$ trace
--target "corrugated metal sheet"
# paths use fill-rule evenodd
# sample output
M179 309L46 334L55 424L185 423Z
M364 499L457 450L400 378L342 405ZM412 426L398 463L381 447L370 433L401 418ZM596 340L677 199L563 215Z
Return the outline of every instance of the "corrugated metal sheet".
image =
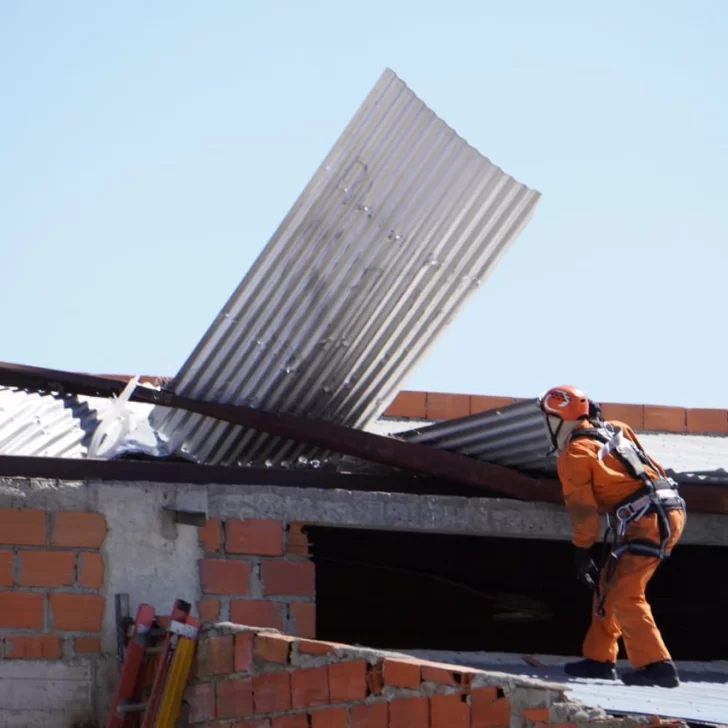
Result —
M119 421L110 399L52 393L42 394L0 386L0 455L82 458L88 455L92 439L97 431L106 435L106 439L101 442L98 457L110 457L126 452L143 453L154 456L162 456L166 454L158 445L156 437L149 427L148 418L151 408L148 404L125 403L123 423Z
M436 116L393 72L385 71L259 257L175 378L172 389L183 395L310 416L362 428L378 416L396 394L404 377L429 349L529 220L540 195L498 169ZM181 412L158 411L151 421L178 454L210 464L292 459L322 454L300 445Z
M0 455L11 455L79 458L85 456L93 431L98 423L96 410L73 396L44 395L0 387Z
M531 473L553 476L556 472L556 459L554 455L548 455L551 445L544 418L535 398L470 416L425 425L396 433L397 437L406 441L429 445ZM713 484L723 484L727 481L724 468L728 463L728 437L659 433L638 433L641 443L650 454L681 482L703 482Z
M555 459L553 455L548 455L551 445L543 414L538 406L538 399L533 399L461 418L442 421L431 425L397 433L397 437L406 441L418 443L456 452L485 461L531 472L553 473L555 469Z

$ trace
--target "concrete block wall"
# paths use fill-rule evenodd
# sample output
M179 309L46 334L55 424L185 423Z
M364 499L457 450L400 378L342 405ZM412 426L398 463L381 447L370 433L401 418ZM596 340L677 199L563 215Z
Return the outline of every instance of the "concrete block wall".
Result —
M234 622L278 629L302 637L315 637L315 566L308 558L308 541L302 530L302 523L263 518L231 518L226 520L210 520L200 534L204 556L200 561L200 583L202 595L198 608L203 621L229 620Z
M431 662L396 654L301 638L227 623L216 625L203 634L198 645L192 679L186 692L188 725L202 728L582 728L589 725L616 728L662 723L659 719L647 717L615 717L567 699L562 686L512 676ZM671 726L684 726L679 720Z
M100 513L4 508L0 510L0 656L5 660L56 660L101 653L101 635L106 600L100 593L104 580L104 563L101 551L107 532L106 519Z

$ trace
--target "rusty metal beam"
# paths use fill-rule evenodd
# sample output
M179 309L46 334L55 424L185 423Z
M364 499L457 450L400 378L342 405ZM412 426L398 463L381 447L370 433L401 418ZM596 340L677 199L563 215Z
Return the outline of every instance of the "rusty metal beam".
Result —
M328 422L285 413L276 413L240 405L218 403L183 397L172 392L137 386L129 399L133 401L181 409L220 420L373 462L495 492L507 497L532 501L561 502L559 493L535 479L504 467L469 458L462 455L363 431ZM54 392L104 397L120 394L125 386L123 381L90 375L8 363L0 363L0 384L43 392Z
M553 479L536 479L501 466L486 463L457 454L317 420L291 415L274 413L242 406L206 402L138 386L131 398L135 401L183 409L374 462L391 466L427 477L338 474L321 472L259 470L169 462L74 460L69 459L0 457L0 476L64 478L97 478L113 480L139 479L229 484L264 483L287 484L298 487L340 487L354 490L367 489L412 492L466 495L499 496L563 505L560 483ZM107 397L120 394L127 382L115 379L0 362L0 384L36 391ZM728 487L686 483L680 489L691 512L728 515ZM461 489L444 487L445 483L460 484Z
M74 458L1 455L0 460L0 478L18 478L78 481L131 482L143 482L177 485L199 485L232 486L265 485L307 489L311 488L424 495L444 495L470 497L497 497L497 493L431 477L397 473L376 475L319 469L299 469L259 468L200 465L186 462L129 458L110 460L87 458Z

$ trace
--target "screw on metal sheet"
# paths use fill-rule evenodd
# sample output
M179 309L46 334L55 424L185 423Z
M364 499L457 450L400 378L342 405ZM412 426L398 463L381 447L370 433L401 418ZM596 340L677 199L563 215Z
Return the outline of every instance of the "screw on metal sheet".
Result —
M265 467L267 468L271 468L273 467L273 463L270 459L266 459L264 463Z
M442 263L442 262L437 259L434 255L430 255L426 260L426 265L437 268L441 267Z
M314 460L311 460L311 466L315 468L319 468L321 467L321 463L320 460L316 459L312 459Z

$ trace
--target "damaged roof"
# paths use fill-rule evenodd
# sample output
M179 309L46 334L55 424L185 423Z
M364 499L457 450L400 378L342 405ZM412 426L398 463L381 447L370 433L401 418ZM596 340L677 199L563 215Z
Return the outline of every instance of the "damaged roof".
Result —
M377 419L398 391L401 383L484 280L530 219L541 194L514 179L473 148L433 112L390 70L384 71L277 230L173 380L171 387L179 395L303 415L360 429ZM186 412L166 409L153 409L149 420L172 451L196 462L231 465L322 459L328 454L322 450Z

